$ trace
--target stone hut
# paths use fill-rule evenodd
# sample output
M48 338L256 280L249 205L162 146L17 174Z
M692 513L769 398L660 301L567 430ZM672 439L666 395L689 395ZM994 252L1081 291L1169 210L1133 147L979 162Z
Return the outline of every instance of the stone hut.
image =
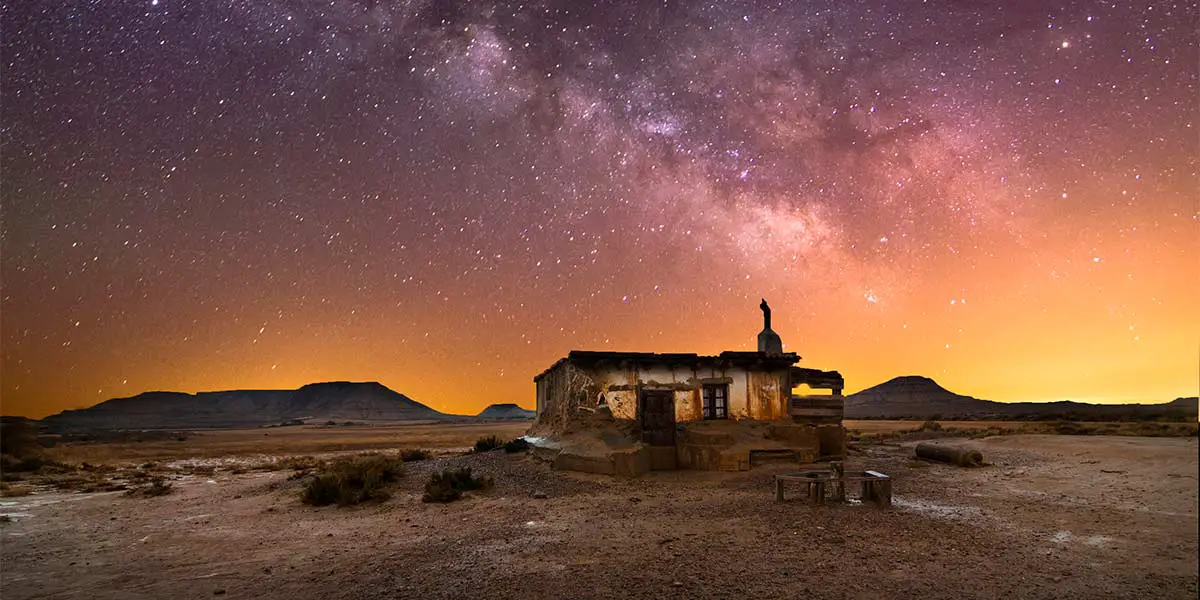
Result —
M538 413L529 437L540 455L554 461L555 467L605 473L635 475L650 470L680 468L742 470L764 460L783 459L805 462L844 457L843 378L838 372L795 367L801 356L783 351L781 339L771 328L770 307L763 301L764 328L758 335L758 351L726 351L719 354L572 351L535 377Z

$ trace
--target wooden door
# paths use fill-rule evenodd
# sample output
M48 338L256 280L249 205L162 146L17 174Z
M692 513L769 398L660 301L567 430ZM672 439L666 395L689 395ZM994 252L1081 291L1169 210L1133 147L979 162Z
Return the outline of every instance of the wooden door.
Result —
M643 390L640 395L639 402L639 418L642 432L641 437L642 441L653 446L674 446L676 428L674 400L674 393L669 390Z

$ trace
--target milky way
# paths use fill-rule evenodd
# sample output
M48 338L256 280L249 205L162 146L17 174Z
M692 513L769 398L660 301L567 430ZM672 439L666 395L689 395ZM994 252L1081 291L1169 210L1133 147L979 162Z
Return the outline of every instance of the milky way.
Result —
M285 2L148 0L141 2L15 2L3 6L3 300L3 412L38 415L149 389L204 390L240 387L290 387L327 379L378 380L440 409L470 411L499 400L532 405L532 376L571 348L705 352L753 348L761 296L776 306L777 330L810 367L842 369L851 391L908 372L930 375L958 391L1003 400L1163 401L1195 392L1200 330L1196 3L1075 2L595 2Z

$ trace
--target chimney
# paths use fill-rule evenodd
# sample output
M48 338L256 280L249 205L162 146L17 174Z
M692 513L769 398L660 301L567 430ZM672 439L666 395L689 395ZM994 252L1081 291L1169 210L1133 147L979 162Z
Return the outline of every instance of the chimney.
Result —
M771 328L771 311L769 306L763 298L759 308L763 311L764 325L763 329L758 335L758 352L763 353L777 355L783 353L782 342L779 336Z

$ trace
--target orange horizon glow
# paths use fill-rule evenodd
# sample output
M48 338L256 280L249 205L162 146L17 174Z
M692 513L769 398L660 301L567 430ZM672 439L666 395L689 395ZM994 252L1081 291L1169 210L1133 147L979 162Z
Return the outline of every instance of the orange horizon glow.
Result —
M801 366L841 371L849 394L900 375L925 375L956 393L1003 402L1078 401L1104 403L1158 403L1196 394L1200 318L1194 310L1200 291L1194 281L1178 277L1198 256L1181 231L1176 243L1120 249L1094 248L1085 253L1044 253L1053 270L996 259L986 265L988 276L965 286L892 284L891 293L876 289L869 300L847 280L803 296L766 294L786 350L801 354ZM376 381L446 414L474 414L493 403L512 403L534 409L533 376L573 349L711 353L752 349L762 320L753 293L733 308L706 306L696 299L675 303L654 295L620 301L610 317L579 322L575 330L545 331L536 339L513 324L462 326L456 336L428 337L401 327L383 336L385 312L370 313L338 335L324 335L319 327L289 344L283 328L238 333L233 324L216 321L185 330L196 337L185 344L159 340L157 346L140 350L114 339L101 355L78 349L97 369L49 381L34 381L11 371L5 374L4 414L37 417L148 391L200 392L233 389L290 389L321 381ZM179 358L132 370L120 356L136 356L143 361L170 354ZM448 310L423 323L432 330L455 330ZM527 307L530 315L552 308L545 304ZM1044 308L1029 314L1030 304ZM1138 277L1127 275L1137 265Z
M376 381L444 413L473 414L496 402L534 408L533 377L572 349L711 353L753 349L762 322L757 299L767 297L786 350L800 353L802 366L842 372L849 394L901 375L926 375L953 392L1000 402L1073 400L1102 403L1159 403L1196 394L1200 375L1200 284L1194 267L1200 263L1194 218L1182 213L1176 220L1119 228L1076 221L1047 226L1035 239L1003 238L941 263L908 262L903 269L866 267L832 252L827 265L808 265L803 273L787 260L765 262L732 272L713 296L679 293L665 287L641 286L642 294L610 289L596 296L575 292L582 300L564 310L561 301L506 288L496 293L515 295L511 315L474 315L474 295L414 300L415 306L394 312L388 307L336 299L349 318L333 318L332 299L292 315L261 309L289 300L260 295L249 285L229 290L260 314L228 319L219 314L184 323L150 307L138 317L159 328L154 336L115 336L111 314L97 310L87 318L48 325L40 332L48 340L70 340L70 345L21 343L5 345L2 413L36 418L146 391L200 392L233 389L292 389L322 380ZM716 270L680 261L664 278L708 280ZM941 270L947 277L929 277L927 270ZM519 281L519 272L495 281Z

